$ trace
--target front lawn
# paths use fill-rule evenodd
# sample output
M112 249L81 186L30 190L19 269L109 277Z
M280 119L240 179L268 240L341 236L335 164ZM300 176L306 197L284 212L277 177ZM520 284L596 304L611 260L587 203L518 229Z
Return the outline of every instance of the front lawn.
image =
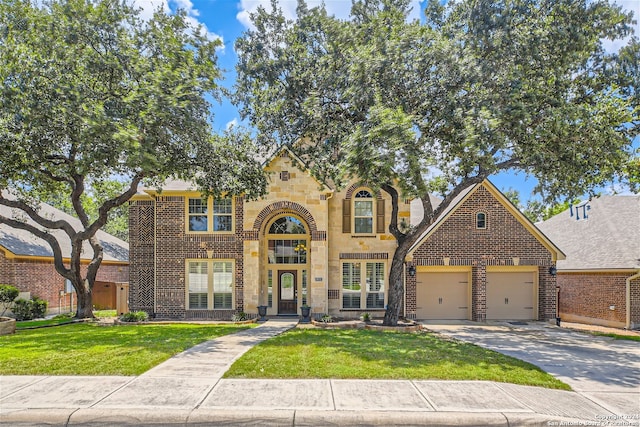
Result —
M224 378L329 378L352 379L433 379L456 380L485 380L560 389L571 388L535 366L511 357L470 344L443 338L431 333L401 333L360 330L295 329L260 344L250 350L232 365Z
M174 355L204 341L252 327L254 325L204 325L184 324L101 326L95 324L78 323L62 326L18 331L12 335L0 336L0 375L139 375Z

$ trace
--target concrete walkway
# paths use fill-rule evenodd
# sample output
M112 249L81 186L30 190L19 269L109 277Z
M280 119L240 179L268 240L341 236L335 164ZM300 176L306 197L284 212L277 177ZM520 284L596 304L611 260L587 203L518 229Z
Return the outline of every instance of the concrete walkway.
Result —
M233 362L252 346L295 326L296 320L272 319L258 327L203 343L170 359L138 377L16 376L0 376L0 426L93 426L258 425L307 426L330 425L479 425L503 426L524 425L560 425L564 423L597 423L601 425L640 425L640 417L637 413L619 414L579 393L491 382L469 381L347 380L265 380L221 379L223 374Z

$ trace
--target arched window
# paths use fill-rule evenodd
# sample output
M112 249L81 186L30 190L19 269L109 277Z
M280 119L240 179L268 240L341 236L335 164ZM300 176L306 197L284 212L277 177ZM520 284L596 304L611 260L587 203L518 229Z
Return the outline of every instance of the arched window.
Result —
M302 222L298 219L294 217L289 216L285 216L277 219L272 224L269 229L269 234L306 234L306 229Z
M486 229L487 227L487 217L486 213L482 212L478 212L476 215L476 228L479 229Z
M374 202L372 193L366 189L362 189L355 194L354 201L354 227L355 233L364 234L369 234L373 233L374 209Z

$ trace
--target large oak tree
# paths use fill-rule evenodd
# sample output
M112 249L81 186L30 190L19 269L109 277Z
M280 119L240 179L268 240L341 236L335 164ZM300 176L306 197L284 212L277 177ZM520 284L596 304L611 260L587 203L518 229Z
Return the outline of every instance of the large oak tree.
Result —
M239 56L235 99L256 130L259 143L294 144L317 177L339 184L356 177L379 191L388 192L393 202L389 231L398 241L389 274L388 306L383 323L396 325L403 301L403 267L408 250L463 189L503 170L520 170L538 180L538 190L547 200L582 195L615 178L629 159L630 139L637 130L628 124L638 119L631 94L612 83L620 71L616 56L605 53L601 40L623 38L631 32L631 15L601 0L470 0L428 1L425 23L407 21L407 0L355 0L349 21L328 16L323 7L310 9L300 1L295 21L286 19L273 0L271 12L261 8L252 17L253 26L235 43ZM398 222L398 198L415 197L422 202L425 217L416 227L404 228ZM436 192L444 199L438 206L432 205L428 193Z
M203 189L213 194L228 192L254 197L265 192L266 185L260 164L252 158L254 151L248 136L238 133L212 135L210 101L219 95L218 80L220 76L216 53L220 40L209 40L201 29L190 27L184 13L167 14L159 11L149 20L142 20L138 11L122 0L5 0L0 3L0 188L0 204L14 208L17 215L0 217L0 224L27 230L50 244L57 272L71 281L77 293L78 318L92 317L92 288L103 257L103 249L95 233L107 223L110 212L126 203L136 192L140 183L158 184L168 177L192 179ZM39 202L58 198L64 193L82 227L75 228L66 221L39 215ZM51 230L62 230L71 243L71 253L63 253ZM113 178L125 183L124 188L100 192ZM83 255L83 242L89 242L91 250ZM84 269L80 259L84 257L91 259ZM90 199L84 195L89 187L94 191ZM87 206L88 199L98 206Z

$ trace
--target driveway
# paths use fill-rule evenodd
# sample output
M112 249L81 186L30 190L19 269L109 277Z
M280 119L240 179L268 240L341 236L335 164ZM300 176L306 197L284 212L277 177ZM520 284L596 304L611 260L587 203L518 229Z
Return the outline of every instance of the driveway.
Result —
M432 331L481 346L534 364L572 387L576 391L595 402L612 410L616 413L640 415L640 345L637 341L619 340L565 329L543 322L529 322L515 325L505 322L492 322L486 323L464 322L453 324L443 324L436 321L421 322Z

